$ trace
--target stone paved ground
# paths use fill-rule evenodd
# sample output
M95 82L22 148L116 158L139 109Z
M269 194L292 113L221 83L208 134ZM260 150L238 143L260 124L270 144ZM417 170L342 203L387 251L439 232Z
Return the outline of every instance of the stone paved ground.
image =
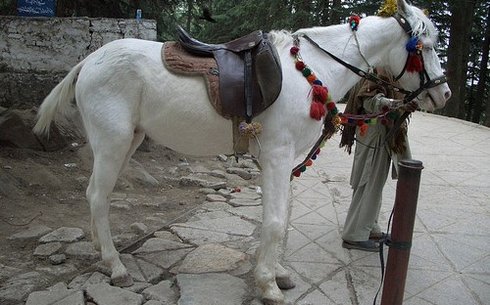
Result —
M182 222L175 222L154 233L143 244L124 252L122 258L136 284L124 289L111 286L104 267L98 264L70 280L61 282L44 290L31 291L43 284L42 269L20 274L3 265L0 277L7 280L0 290L1 304L56 305L141 305L177 304L182 305L259 305L251 277L261 218L260 187L243 187L239 193L222 187L217 191L202 189L209 194L205 202ZM406 286L404 305L490 305L490 180L487 176L490 171L490 130L474 124L429 114L415 113L410 126L410 136L414 158L424 162L412 250ZM305 305L321 305L325 304L350 305L372 304L380 279L380 264L377 254L341 248L341 231L350 201L351 191L348 182L352 158L338 149L338 138L333 138L311 168L292 182L291 213L283 257L284 264L291 272L297 287L285 292L286 304ZM81 260L97 260L98 255L77 228L40 228L20 234L39 237L37 254L49 257L54 264L49 271L61 274L73 268L63 256L75 256ZM396 181L388 181L384 194L380 223L386 226L395 195ZM145 224L134 224L134 230L145 232Z

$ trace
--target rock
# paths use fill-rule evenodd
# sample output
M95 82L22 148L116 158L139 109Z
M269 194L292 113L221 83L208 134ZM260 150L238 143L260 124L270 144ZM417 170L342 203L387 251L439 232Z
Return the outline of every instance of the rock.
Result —
M28 296L37 287L43 283L47 283L47 281L40 273L36 272L29 272L27 273L23 273L13 277L3 283L0 289L0 304L5 305L16 305L22 303Z
M241 168L229 167L231 168L227 168L226 172L230 174L234 174L237 175L246 180L250 180L253 177L248 170Z
M36 111L32 108L27 110L18 110L18 109L3 111L0 115L0 141L5 145L20 148L26 148L30 149L52 151L60 149L66 146L67 142L60 133L55 123L51 125L49 133L49 138L45 136L37 136L32 132L32 128L34 125L36 115Z
M218 194L219 194L227 198L229 198L231 193L232 193L232 191L228 189L220 189L219 191L218 189Z
M177 275L177 282L180 289L181 296L178 305L207 305L211 304L216 305L241 305L245 300L247 293L247 286L242 279L226 274L221 274L210 273L206 274L181 274Z
M235 199L247 199L256 200L261 199L261 193L257 191L259 190L247 188L243 188L238 192L234 192L230 194L230 198Z
M130 225L130 229L135 233L140 235L144 234L148 231L148 227L145 224L141 223L134 223Z
M84 305L85 303L83 292L80 290L68 289L64 283L59 283L43 291L39 291L31 293L26 301L26 305L50 305L54 304L59 305Z
M52 231L52 229L48 227L43 225L41 225L37 226L29 227L28 229L15 234L7 238L10 240L27 241L37 239L42 236Z
M129 166L124 174L127 178L136 180L137 181L145 186L154 187L158 186L159 184L158 180L154 178L151 174L148 173L140 163L133 159L130 159L130 166Z
M159 301L153 300L149 300L149 301L143 304L144 305L167 305L164 303Z
M117 247L121 246L126 245L130 242L136 240L138 237L138 235L134 233L121 233L123 234L116 235L112 238L115 245Z
M89 298L93 300L96 304L103 305L141 305L144 300L143 296L126 290L118 287L111 286L105 283L100 283L102 284L89 285L86 291Z
M227 211L233 214L244 218L247 219L259 222L262 222L262 207L260 206L240 206L242 207L231 208Z
M222 179L226 178L226 175L224 171L220 170L213 170L207 174L210 175L210 176Z
M141 292L147 288L152 286L152 284L145 282L134 282L133 285L132 285L128 287L124 287L124 289L128 290L135 293L141 294Z
M217 156L218 160L222 161L223 162L227 162L228 158L226 155L221 154Z
M59 277L67 275L76 273L78 271L76 267L74 265L70 264L65 264L61 265L52 265L44 267L40 267L36 268L36 271L38 271L51 275L55 277Z
M210 273L230 271L235 269L246 260L247 256L243 253L233 249L228 248L218 244L206 244L199 247L187 255L178 270L181 273Z
M138 282L145 282L154 283L162 278L164 273L164 270L156 265L145 261L134 256L129 254L123 254L120 256L122 262L126 267L132 279Z
M229 200L229 204L235 207L246 206L257 206L261 205L261 200L255 200L243 198L236 198Z
M69 256L79 259L86 259L91 260L96 259L99 257L99 253L95 249L92 242L77 242L72 244L71 244L66 248L65 253Z
M202 188L198 191L201 191L199 192L207 195L208 194L214 194L217 192L213 189L207 188Z
M210 202L204 201L200 207L200 208L206 211L217 211L221 210L221 211L225 210L230 207L229 206L226 202Z
M49 259L52 265L58 265L64 263L66 260L66 255L62 254L57 254L49 256Z
M0 113L0 144L20 148L25 148L37 150L44 150L41 144L33 133L32 130L32 126L28 126L20 114L18 110L12 110Z
M1 264L0 265L0 282L4 282L7 279L11 277L15 274L18 274L22 272L22 269L11 267Z
M141 247L134 251L133 250L133 254L145 253L149 253L167 250L171 250L187 248L192 247L192 245L187 244L170 240L157 238L151 238L146 241Z
M168 269L173 266L178 262L182 260L187 254L193 250L193 248L184 248L186 249L169 250L151 253L146 253L138 254L137 257L140 257L146 261L163 268Z
M145 289L142 293L144 297L148 300L155 300L160 301L164 304L172 305L176 303L178 296L172 288L172 282L168 280L164 280L155 285Z
M90 285L95 284L107 283L108 285L110 282L110 277L107 276L99 272L94 272L92 273L87 273L80 275L76 277L68 284L68 288L84 290Z
M210 202L226 202L226 198L221 195L215 194L210 194L206 195L206 200Z
M182 242L179 238L170 232L166 231L157 231L153 233L156 239L157 238L171 240L179 242Z
M215 190L226 187L226 182L217 180L216 178L201 174L193 174L179 178L179 184L182 186L194 186L215 189Z
M85 237L85 234L82 229L78 228L74 228L62 227L48 234L41 237L39 241L42 243L57 242L74 242L79 240Z
M243 237L252 236L256 226L236 216L229 216L215 219L206 219L184 223L176 223L171 226L171 230L177 234L182 240L190 242L194 244L201 245L208 243L219 243L242 239Z
M63 245L59 242L51 242L53 243L48 243L39 245L34 251L33 255L35 256L42 257L47 257L52 255L59 251Z

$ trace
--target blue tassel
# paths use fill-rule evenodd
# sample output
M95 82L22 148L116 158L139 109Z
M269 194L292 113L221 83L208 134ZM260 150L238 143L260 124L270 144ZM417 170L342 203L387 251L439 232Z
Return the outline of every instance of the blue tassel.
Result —
M420 40L416 37L414 36L410 38L406 44L406 50L409 52L415 52L417 49L418 40Z

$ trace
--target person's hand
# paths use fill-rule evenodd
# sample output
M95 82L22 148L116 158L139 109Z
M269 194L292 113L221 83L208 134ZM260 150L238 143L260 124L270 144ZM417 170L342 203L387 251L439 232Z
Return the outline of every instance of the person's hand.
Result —
M405 105L401 108L405 111L410 113L416 111L418 107L418 103L414 100L411 101L405 104L403 104Z

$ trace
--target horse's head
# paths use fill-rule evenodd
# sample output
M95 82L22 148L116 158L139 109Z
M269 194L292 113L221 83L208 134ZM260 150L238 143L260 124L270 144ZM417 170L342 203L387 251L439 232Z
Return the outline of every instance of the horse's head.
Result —
M398 15L395 17L408 35L402 38L403 43L397 47L390 50L388 68L399 80L401 86L406 89L412 91L419 89L423 85L426 89L421 92L417 98L419 106L423 109L430 111L444 107L445 103L451 97L451 92L443 77L443 73L440 62L434 47L437 40L438 33L435 27L422 10L407 4L404 0L398 0Z

